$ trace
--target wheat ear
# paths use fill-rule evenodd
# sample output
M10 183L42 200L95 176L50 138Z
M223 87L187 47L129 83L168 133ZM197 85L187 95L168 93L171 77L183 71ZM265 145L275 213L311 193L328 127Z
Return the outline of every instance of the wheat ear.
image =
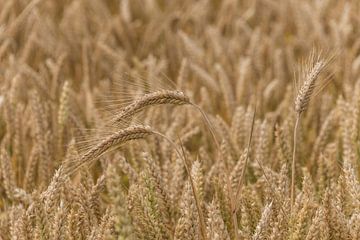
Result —
M304 77L305 77L303 84L299 90L295 102L296 122L295 122L293 138L293 154L291 170L291 197L290 195L291 201L291 210L293 210L293 206L295 201L295 177L296 165L295 167L296 159L297 135L298 130L300 121L301 115L307 108L309 104L311 98L314 93L315 89L320 85L316 84L320 74L325 68L328 64L330 59L326 61L319 58L315 59L310 59L310 63L313 63ZM320 86L320 91L322 88L324 86ZM312 58L315 56L312 54Z
M140 98L136 100L121 110L115 117L112 123L120 123L127 120L132 116L147 107L153 105L169 104L180 105L189 104L190 102L189 98L182 92L177 90L173 91L169 90L159 90L161 91L152 92L144 95Z
M113 147L120 145L131 140L140 139L144 138L154 133L149 126L138 125L134 125L116 132L92 148L83 155L80 158L74 165L70 166L66 166L68 170L67 173L70 174L75 171L82 166L89 162L96 159Z

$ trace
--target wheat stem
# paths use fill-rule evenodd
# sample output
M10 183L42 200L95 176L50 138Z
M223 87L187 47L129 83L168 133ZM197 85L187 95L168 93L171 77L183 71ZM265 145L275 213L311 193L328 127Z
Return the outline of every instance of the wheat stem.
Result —
M297 113L296 118L296 120L294 128L293 148L292 166L291 169L292 169L291 176L291 197L290 195L291 201L291 210L292 212L295 201L295 179L296 161L296 156L297 138L297 134L301 113Z
M207 115L202 109L202 108L195 104L191 103L189 103L193 106L201 113L203 119L209 130L216 145L218 150L220 149L220 145L215 135L215 132L211 123Z

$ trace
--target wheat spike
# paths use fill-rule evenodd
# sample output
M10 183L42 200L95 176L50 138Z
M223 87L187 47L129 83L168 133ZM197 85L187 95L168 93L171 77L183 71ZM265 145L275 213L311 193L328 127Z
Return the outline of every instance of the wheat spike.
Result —
M296 160L297 138L297 133L301 115L307 108L310 100L316 88L320 87L320 91L326 84L321 85L317 84L318 79L321 72L323 72L328 65L332 58L325 60L321 59L321 56L316 57L315 53L314 51L310 59L309 66L305 66L307 67L300 77L304 78L302 86L297 94L295 101L295 105L296 119L294 128L293 147L293 152L291 169L291 191L290 195L291 199L291 207L293 207L295 199L295 180Z
M190 100L185 94L180 91L161 90L155 92L149 93L144 95L140 98L135 101L124 108L116 115L112 121L112 123L117 123L126 122L130 117L139 112L148 106L164 104L172 104L177 105L190 104Z
M155 133L151 128L147 126L135 125L136 126L131 126L125 129L120 130L108 137L92 148L84 154L74 163L66 166L68 171L72 172L85 164L87 164L92 161L95 160L111 148L112 148L131 140L140 139L148 136Z

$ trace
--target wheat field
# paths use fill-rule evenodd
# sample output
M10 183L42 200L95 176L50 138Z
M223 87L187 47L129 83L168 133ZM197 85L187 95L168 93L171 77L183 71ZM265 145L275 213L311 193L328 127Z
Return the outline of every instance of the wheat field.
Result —
M76 0L0 0L0 240L60 239L69 240L87 239L202 240L283 240L360 240L360 2L355 0Z

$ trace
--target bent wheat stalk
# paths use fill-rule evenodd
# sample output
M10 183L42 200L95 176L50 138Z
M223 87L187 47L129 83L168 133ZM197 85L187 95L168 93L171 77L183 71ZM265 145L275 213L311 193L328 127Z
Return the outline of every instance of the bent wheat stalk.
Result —
M194 197L196 205L197 210L199 215L200 225L200 232L203 240L207 240L206 229L205 220L203 212L202 213L200 202L198 193L195 187L194 179L193 178L189 167L186 161L186 156L181 139L179 139L181 148L183 154L182 154L185 168L190 180L190 183Z

